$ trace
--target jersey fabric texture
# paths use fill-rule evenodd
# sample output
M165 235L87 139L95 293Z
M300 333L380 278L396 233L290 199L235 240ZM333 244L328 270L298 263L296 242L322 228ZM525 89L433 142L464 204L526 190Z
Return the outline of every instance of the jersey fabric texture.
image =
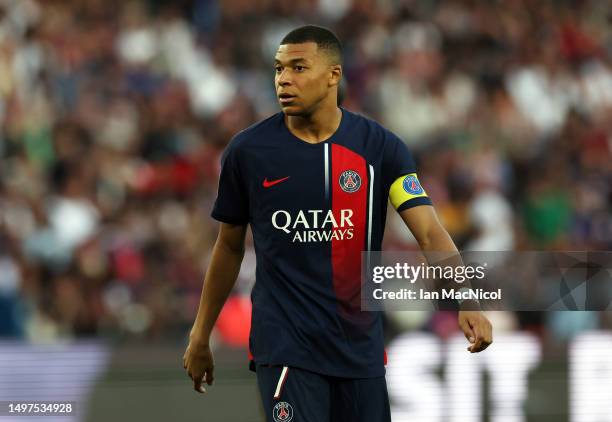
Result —
M379 312L361 312L361 252L380 250L384 229L390 187L399 177L414 175L405 185L408 199L396 207L400 210L431 203L428 197L420 194L413 157L399 138L376 122L342 108L342 117L339 127L329 139L316 144L306 142L293 135L286 126L283 113L278 113L240 132L233 138L223 154L218 193L211 215L218 221L232 224L251 225L256 256L256 280L251 296L253 307L249 349L256 364L291 366L331 376L351 378L381 377L385 374L382 317Z

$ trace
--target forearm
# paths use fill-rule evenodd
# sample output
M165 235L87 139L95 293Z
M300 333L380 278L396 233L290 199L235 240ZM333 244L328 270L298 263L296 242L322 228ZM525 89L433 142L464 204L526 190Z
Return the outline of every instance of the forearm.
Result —
M454 267L461 267L465 264L452 239L448 233L440 224L432 228L426 237L424 237L420 243L421 249L429 265L433 266ZM441 289L450 287L457 288L466 288L471 289L472 287L470 280L466 279L459 284L453 279L439 279L436 283L436 289ZM459 302L460 308L478 309L478 303L470 300Z
M196 336L200 342L208 343L212 330L220 312L237 279L244 254L244 249L232 249L221 242L217 241L213 249L211 261L205 275L201 297L198 312L191 332L191 336Z
M450 236L439 221L433 207L427 206L418 206L401 211L400 215L416 239L424 256L429 266L452 266L454 267L463 265L461 258L455 245ZM441 283L445 280L437 280L435 288L439 288Z
M431 228L431 229L424 238L419 239L419 246L428 259L429 260L428 254L433 258L437 258L432 253L441 252L449 252L451 253L458 252L457 248L447 231L440 225Z
M422 238L419 243L421 250L425 256L428 264L432 266L436 265L457 267L463 265L463 262L455 244L449 234L441 225L436 225L430 230L425 237Z

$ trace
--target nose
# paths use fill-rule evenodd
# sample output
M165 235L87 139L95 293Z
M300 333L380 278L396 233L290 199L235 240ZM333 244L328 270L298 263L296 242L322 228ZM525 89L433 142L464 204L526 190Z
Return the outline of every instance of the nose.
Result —
M291 84L291 81L287 69L283 69L280 74L277 75L277 84L280 86L287 86Z

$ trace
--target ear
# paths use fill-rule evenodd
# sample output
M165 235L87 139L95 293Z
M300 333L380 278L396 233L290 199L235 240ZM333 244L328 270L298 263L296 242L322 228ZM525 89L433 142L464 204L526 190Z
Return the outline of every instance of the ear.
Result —
M335 64L337 65L331 65L330 68L330 72L329 85L330 87L339 85L342 78L342 69L341 65Z

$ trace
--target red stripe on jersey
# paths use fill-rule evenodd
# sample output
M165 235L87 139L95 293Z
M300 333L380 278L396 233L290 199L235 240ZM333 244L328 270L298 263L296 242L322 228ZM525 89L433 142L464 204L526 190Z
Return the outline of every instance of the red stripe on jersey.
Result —
M360 310L361 272L361 254L364 249L366 232L366 220L369 176L365 159L354 152L340 145L332 144L331 149L331 176L330 180L332 196L332 210L339 226L334 231L352 229L354 236L348 240L346 232L342 239L336 237L332 238L331 252L332 274L334 289L342 311L352 316ZM350 218L352 226L341 227L342 210L352 210ZM354 177L352 173L346 173L348 169L358 174L358 178ZM341 184L341 177L344 173L344 190ZM355 190L355 183L360 186Z

